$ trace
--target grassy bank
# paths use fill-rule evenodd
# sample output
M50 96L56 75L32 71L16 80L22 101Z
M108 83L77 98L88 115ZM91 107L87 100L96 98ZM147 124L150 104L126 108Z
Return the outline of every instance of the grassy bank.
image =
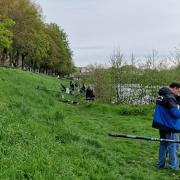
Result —
M158 171L155 167L157 156L158 143L154 142L140 141L136 141L125 139L114 139L107 136L108 132L120 133L158 137L158 132L151 128L153 108L152 106L121 106L97 104L70 105L60 102L56 93L39 91L34 88L39 85L45 86L48 88L58 90L61 83L67 84L67 80L60 80L48 76L36 74L10 69L1 68L0 71L0 156L0 179L62 179L66 180L87 179L97 180L101 179L112 180L122 180L135 179L153 180L180 179L180 173L167 170Z

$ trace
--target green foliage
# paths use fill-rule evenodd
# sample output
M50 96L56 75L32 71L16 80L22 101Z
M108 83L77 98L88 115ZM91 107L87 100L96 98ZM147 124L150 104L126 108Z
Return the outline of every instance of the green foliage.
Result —
M93 86L97 100L101 100L99 101L106 103L110 103L112 101L113 91L111 79L111 72L107 70L103 68L105 67L99 66L90 66L89 68L91 73L87 76L85 80L86 84L88 84L93 85Z
M39 64L40 66L40 61L44 61L42 59L46 58L48 56L49 44L47 37L46 39L46 34L44 32L38 31L37 31L35 35L34 39L32 43L31 48L30 56L34 63Z
M3 48L9 48L12 43L12 40L13 34L11 30L11 27L14 26L15 22L14 21L10 19L6 19L0 16L0 46L1 50Z
M85 77L86 84L90 84L94 87L95 93L97 100L101 102L123 104L133 104L134 100L135 104L136 104L145 97L149 96L147 97L153 98L146 103L153 103L157 96L160 87L169 86L173 82L180 82L180 78L179 73L180 67L176 66L170 69L142 69L141 67L137 68L133 67L130 65L124 65L117 61L117 62L113 61L112 67L108 68L101 66L103 65L95 66L89 66L90 71L89 75Z
M46 25L46 31L48 35L49 44L50 46L47 59L46 59L45 63L51 62L51 64L49 64L55 71L60 72L61 72L61 74L71 73L73 70L72 53L69 47L69 42L68 42L66 33L56 24L55 23L51 23Z
M138 116L147 115L152 115L152 109L147 106L148 107L144 106L124 106L120 108L118 112L118 114L123 116L127 116L132 115L130 116L135 116L140 115Z
M0 53L2 55L3 59L1 63L2 65L6 64L7 65L24 68L31 70L38 71L46 73L63 74L71 74L74 70L74 65L72 59L72 51L71 51L66 33L55 23L45 24L42 17L42 13L41 8L31 1L27 0L14 0L13 2L9 0L0 0L0 15L7 18L1 22L0 27L0 48L7 48Z

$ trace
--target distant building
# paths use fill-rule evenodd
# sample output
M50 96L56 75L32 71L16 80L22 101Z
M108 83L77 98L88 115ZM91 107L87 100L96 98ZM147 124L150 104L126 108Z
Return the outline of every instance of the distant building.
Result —
M85 67L80 67L80 75L86 75L90 72L89 68Z

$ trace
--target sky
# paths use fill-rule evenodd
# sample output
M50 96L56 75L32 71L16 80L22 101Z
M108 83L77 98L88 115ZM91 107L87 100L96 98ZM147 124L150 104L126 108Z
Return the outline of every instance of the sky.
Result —
M115 50L119 50L128 58L133 51L136 57L143 57L152 53L153 48L159 51L158 52L159 56L168 56L170 52L173 52L175 47L180 44L180 0L36 0L37 3L41 5L46 23L47 22L55 22L64 29L68 36L70 46L73 51L73 59L76 66L85 66L91 64L108 64L110 57Z

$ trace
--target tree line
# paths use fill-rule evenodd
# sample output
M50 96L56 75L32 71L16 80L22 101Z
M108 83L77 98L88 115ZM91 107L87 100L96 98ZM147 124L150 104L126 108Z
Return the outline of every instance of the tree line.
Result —
M74 65L72 59L72 52L69 46L67 35L61 27L54 23L50 23L48 24L44 22L42 11L40 6L33 2L29 0L0 0L0 64L13 67L20 68L32 71L36 71L44 73L64 75L65 74L69 74L74 71Z
M143 59L137 59L133 53L130 57L130 59L126 59L122 52L118 50L111 56L110 61L110 66L98 65L89 65L89 74L84 77L84 82L93 86L97 100L103 102L109 103L126 104L146 104L153 103L155 101L160 87L167 86L172 82L180 82L180 52L177 47L175 53L169 57L159 58L156 51L154 49L152 54Z

